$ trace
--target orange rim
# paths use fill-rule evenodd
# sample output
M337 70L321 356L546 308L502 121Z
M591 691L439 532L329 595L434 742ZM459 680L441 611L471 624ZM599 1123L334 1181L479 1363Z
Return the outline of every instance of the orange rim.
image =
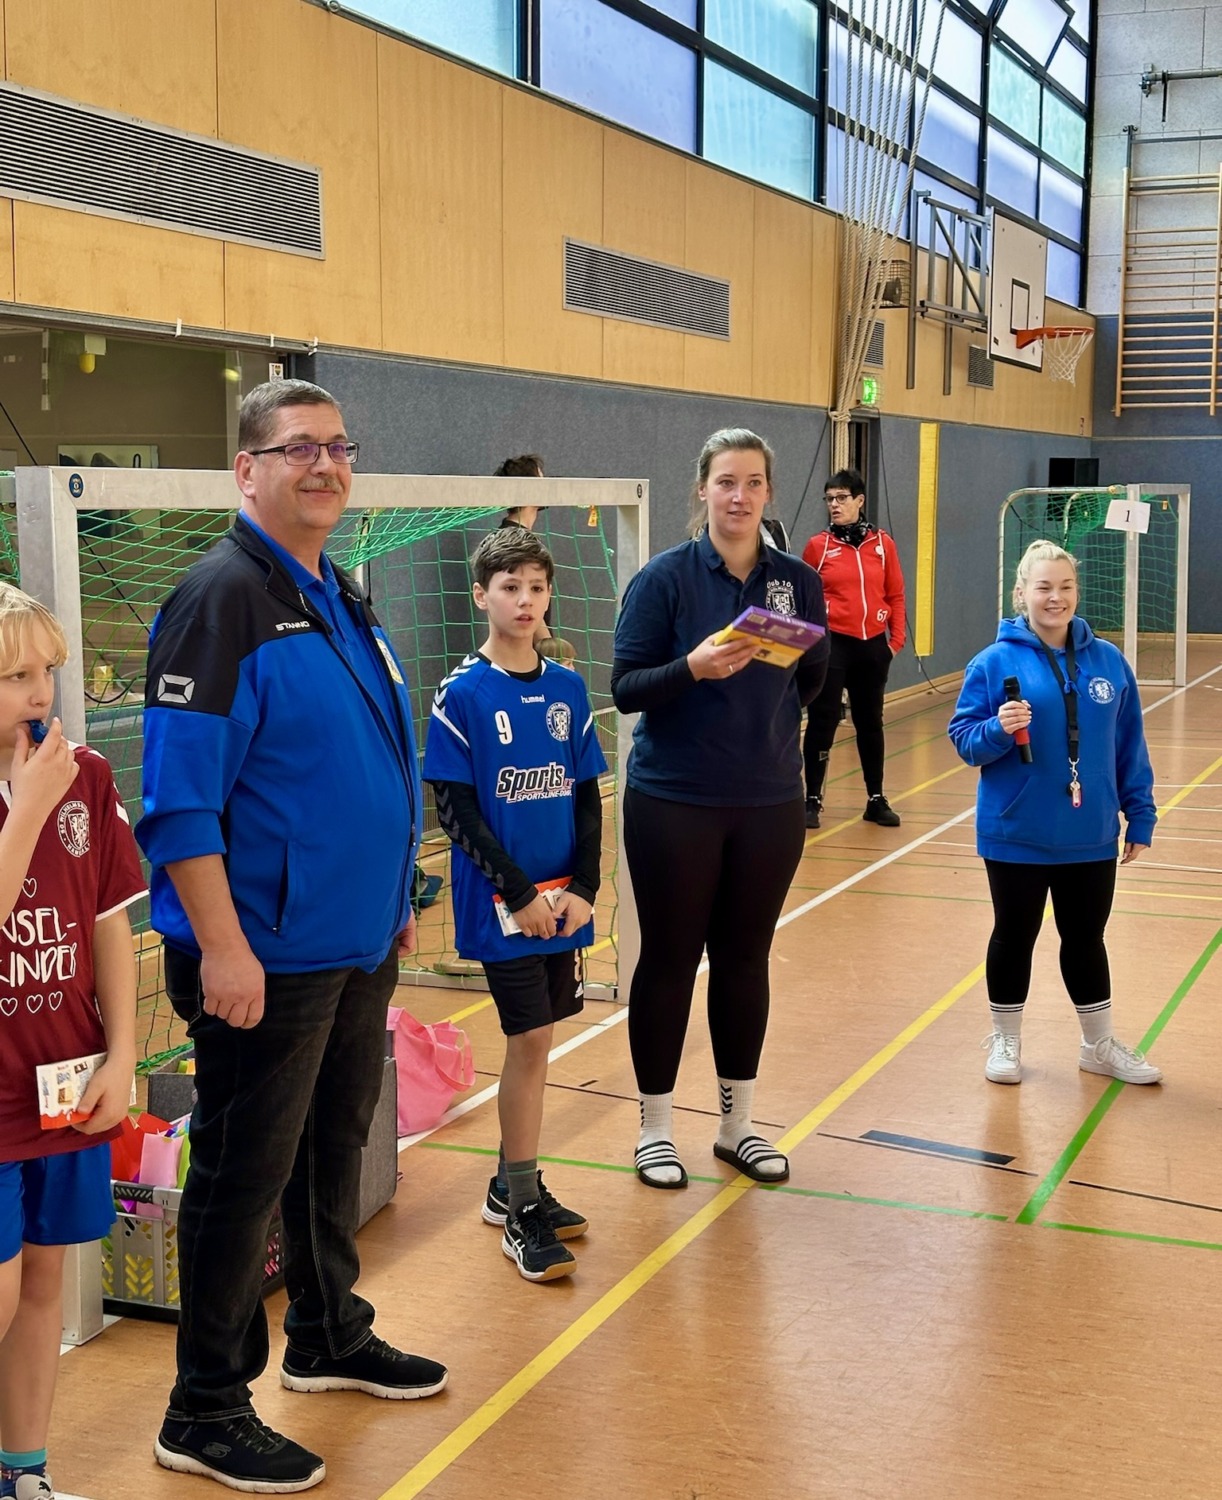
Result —
M1016 331L1014 335L1016 345L1020 350L1039 340L1045 340L1065 338L1077 335L1085 335L1089 338L1094 336L1094 330L1083 325L1075 326L1050 326Z

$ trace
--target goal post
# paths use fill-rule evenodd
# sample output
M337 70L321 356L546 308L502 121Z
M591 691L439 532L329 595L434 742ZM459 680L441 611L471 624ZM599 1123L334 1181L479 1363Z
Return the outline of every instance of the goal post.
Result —
M510 507L545 506L535 528L552 552L557 566L553 632L570 642L587 685L609 765L604 825L604 882L597 933L599 953L588 969L590 998L625 999L640 943L622 850L622 802L633 720L616 714L610 695L611 648L618 598L649 555L648 484L646 480L366 474L355 474L348 509L326 545L329 556L360 576L406 668L421 751L433 691L446 672L483 641L482 619L474 608L466 559L476 543ZM93 744L109 757L133 814L139 807L140 733L148 627L177 578L228 528L239 500L230 471L51 467L15 471L16 536L21 585L53 609L68 635L71 664L60 673L56 708L71 740ZM448 905L448 841L439 833L427 793L421 869L445 879L435 910L421 913L434 947L401 973L402 981L472 988L483 984L478 968L456 961ZM145 921L135 923L142 948L141 1014L146 1016L160 1002L159 944ZM172 1021L142 1027L148 1065L155 1030L167 1044Z
M1011 614L1011 592L1019 559L1032 540L1046 539L1064 547L1079 563L1080 611L1097 634L1119 645L1140 684L1182 686L1187 680L1188 589L1191 487L1181 483L1140 482L1097 487L1024 488L1011 493L1001 507L999 519L998 618ZM1109 523L1115 505L1121 514Z

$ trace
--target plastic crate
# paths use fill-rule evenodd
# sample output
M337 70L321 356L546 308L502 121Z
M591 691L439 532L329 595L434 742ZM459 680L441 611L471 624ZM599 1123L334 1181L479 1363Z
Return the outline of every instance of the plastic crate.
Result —
M150 1187L116 1181L113 1185L117 1217L110 1234L101 1241L103 1308L106 1313L172 1321L177 1319L180 1300L178 1246L178 1218L182 1194L180 1189ZM265 1294L283 1283L279 1210L270 1225L264 1269L263 1290ZM134 1202L152 1210L152 1214L139 1214L130 1207Z

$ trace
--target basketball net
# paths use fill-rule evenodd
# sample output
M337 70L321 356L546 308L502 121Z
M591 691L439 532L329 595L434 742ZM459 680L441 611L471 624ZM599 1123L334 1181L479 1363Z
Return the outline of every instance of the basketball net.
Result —
M1040 341L1043 347L1043 373L1052 380L1075 383L1076 369L1082 356L1094 337L1094 329L1082 326L1046 327L1018 331L1015 335L1015 342L1019 350Z

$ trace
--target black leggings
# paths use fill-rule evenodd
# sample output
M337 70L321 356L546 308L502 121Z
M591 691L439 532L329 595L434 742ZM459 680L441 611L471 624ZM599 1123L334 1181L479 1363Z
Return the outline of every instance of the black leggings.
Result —
M1022 1007L1028 995L1033 950L1041 927L1045 902L1050 894L1060 942L1060 969L1071 1001L1079 1007L1096 1005L1111 998L1110 974L1103 934L1112 908L1116 876L1116 859L1080 863L1043 865L985 860L996 921L987 949L986 982L991 1006Z
M832 632L828 672L821 691L809 707L803 749L807 797L821 797L828 759L839 723L843 689L847 687L858 752L868 796L883 792L884 737L883 722L885 688L892 659L886 631L866 641Z
M711 807L661 800L629 787L624 800L625 853L633 885L641 939L640 958L631 984L629 1019L630 1046L638 1087L644 1094L664 1094L674 1090L690 1012L693 988L703 949L709 951L708 1018L716 1069L721 1078L744 1080L756 1077L767 1025L769 1006L768 960L774 928L802 853L805 835L802 799L768 807Z

